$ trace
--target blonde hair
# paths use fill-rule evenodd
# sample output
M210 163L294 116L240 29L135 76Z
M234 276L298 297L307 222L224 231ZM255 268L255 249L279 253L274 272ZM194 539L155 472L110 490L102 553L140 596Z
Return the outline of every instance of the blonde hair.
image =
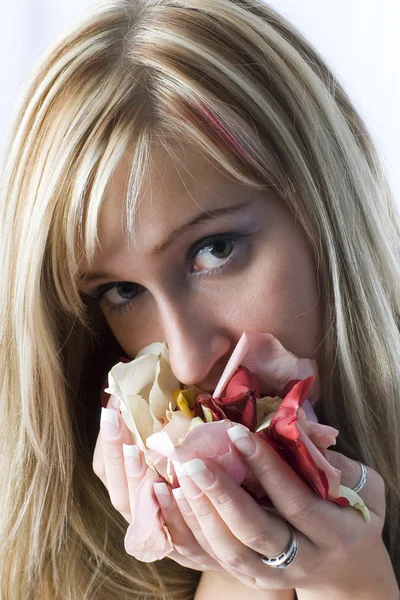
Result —
M127 524L111 505L107 492L92 471L92 454L98 427L101 380L119 353L116 346L95 375L97 380L84 388L87 364L105 353L101 322L90 317L76 287L80 246L91 258L97 243L97 220L106 186L124 152L132 151L132 172L127 214L131 226L143 175L151 165L151 144L160 142L172 153L183 139L231 178L259 190L273 187L299 218L314 248L325 307L325 339L321 363L322 391L319 418L340 430L339 450L374 467L384 477L387 493L386 543L399 578L400 450L399 446L400 350L399 319L400 309L399 222L386 178L367 130L338 81L316 51L294 27L261 0L115 0L96 7L43 60L29 84L9 145L3 178L0 239L3 286L0 307L2 433L1 437L0 592L2 599L192 599L199 575L167 559L153 564L140 563L126 553L122 545Z

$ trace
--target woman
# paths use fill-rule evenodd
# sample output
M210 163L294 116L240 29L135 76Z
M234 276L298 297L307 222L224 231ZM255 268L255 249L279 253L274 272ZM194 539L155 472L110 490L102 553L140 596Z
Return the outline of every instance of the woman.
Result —
M241 0L113 1L98 7L54 48L32 77L7 153L1 202L3 290L0 312L3 427L1 438L1 589L3 599L41 598L171 598L256 597L273 600L328 598L398 598L400 457L398 434L400 385L399 286L399 223L382 168L366 129L338 82L318 55L290 24L265 4ZM182 492L194 510L185 519L179 497L165 513L177 538L173 556L156 563L141 563L124 551L123 541L129 518L128 482L134 488L136 478L123 470L122 444L133 445L119 417L120 432L107 435L103 418L99 440L100 392L107 372L123 353L132 359L141 347L153 341L167 341L175 374L181 382L212 390L243 329L272 332L291 352L317 360L321 378L321 398L316 408L319 420L340 430L336 453L328 454L350 488L360 480L359 460L368 465L366 481L359 493L373 514L369 528L351 512L310 496L312 492L293 479L264 444L249 462L264 486L273 487L291 502L275 501L279 514L261 522L253 504L216 471L221 490L243 503L243 540L232 535L232 509L219 518L212 507L217 500L207 490L193 499L182 477ZM298 534L298 556L282 571L261 562L288 547L291 528ZM210 532L201 516L202 509L219 533ZM228 557L227 548L234 543L236 551Z

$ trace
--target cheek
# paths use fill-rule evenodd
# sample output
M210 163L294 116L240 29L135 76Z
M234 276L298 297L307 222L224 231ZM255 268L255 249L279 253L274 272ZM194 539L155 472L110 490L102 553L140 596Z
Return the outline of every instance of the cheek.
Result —
M252 292L245 302L241 303L240 315L236 314L237 321L243 329L251 329L255 331L272 333L289 350L299 356L319 359L318 348L322 339L322 302L319 294L317 274L312 254L303 238L294 234L290 236L291 242L276 240L269 248L265 255L260 257L255 271L251 274L248 285Z
M113 334L124 351L129 358L134 359L139 351L146 346L163 339L163 334L159 325L156 312L154 310L153 303L149 303L152 305L144 305L139 312L134 309L125 313L119 317L107 318L106 312L104 315Z

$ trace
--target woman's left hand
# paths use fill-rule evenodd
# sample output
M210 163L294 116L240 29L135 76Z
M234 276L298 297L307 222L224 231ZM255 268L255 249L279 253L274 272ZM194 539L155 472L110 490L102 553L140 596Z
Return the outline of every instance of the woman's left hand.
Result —
M248 585L260 590L287 589L296 588L299 598L311 598L314 590L326 600L330 598L353 598L353 591L361 598L381 598L397 600L398 590L392 567L382 540L382 532L385 515L385 494L383 480L377 472L369 467L366 485L358 492L371 512L371 520L366 522L360 512L350 507L343 508L316 495L282 459L277 452L257 435L250 433L234 442L274 505L277 512L263 510L250 495L212 462L196 459L185 464L185 469L191 476L179 476L180 485L198 521L202 534L213 553L228 572L241 574ZM342 472L342 484L353 488L360 478L360 465L338 453L327 451L327 459ZM284 551L289 545L291 534L287 521L295 529L298 541L298 554L286 569L279 569L268 566L261 561L261 556L274 556Z

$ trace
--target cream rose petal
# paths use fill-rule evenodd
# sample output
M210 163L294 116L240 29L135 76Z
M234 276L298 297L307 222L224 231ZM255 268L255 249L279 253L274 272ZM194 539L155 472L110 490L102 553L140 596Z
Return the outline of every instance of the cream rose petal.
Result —
M119 362L113 367L109 373L109 387L105 390L109 393L114 393L120 397L124 398L130 395L140 395L147 398L153 385L158 359L157 355L152 354L148 354L136 358L128 363ZM114 392L114 385L116 387Z
M154 382L149 395L149 400L150 410L154 420L154 432L161 430L167 419L167 411L176 407L176 403L171 392L175 389L179 389L179 382L173 373L169 362L161 352L158 358Z
M341 497L347 498L350 503L350 506L361 512L363 516L366 521L370 521L371 519L370 511L360 496L350 488L345 486L341 485L339 489L339 493Z
M134 434L135 442L143 452L145 449L145 440L153 432L153 421L147 401L140 396L133 396L125 399L121 399L121 404L120 408L122 416L129 430Z

